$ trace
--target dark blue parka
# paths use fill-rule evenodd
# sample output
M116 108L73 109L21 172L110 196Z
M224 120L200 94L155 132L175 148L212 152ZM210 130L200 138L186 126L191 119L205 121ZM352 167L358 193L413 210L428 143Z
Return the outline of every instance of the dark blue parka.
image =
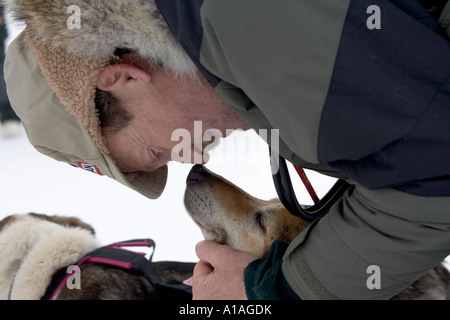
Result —
M159 10L184 48L224 101L254 129L280 129L280 154L294 164L344 178L355 187L333 206L328 215L303 232L285 251L282 266L270 262L271 257L260 262L263 268L254 267L246 272L247 294L253 298L284 296L289 291L284 284L285 279L296 294L304 299L333 298L390 298L450 254L450 45L448 33L450 2L444 10L445 1L389 0L317 0L313 1L273 0L244 1L240 0L194 0L190 1L156 0ZM368 269L373 264L381 269L381 290L371 290L367 285Z

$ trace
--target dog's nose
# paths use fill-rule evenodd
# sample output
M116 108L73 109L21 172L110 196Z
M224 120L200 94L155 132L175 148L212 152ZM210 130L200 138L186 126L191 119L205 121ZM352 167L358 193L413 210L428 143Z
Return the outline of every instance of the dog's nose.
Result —
M201 182L201 181L205 180L208 174L208 171L204 166L200 165L194 165L192 169L190 171L187 178L186 182L189 183Z

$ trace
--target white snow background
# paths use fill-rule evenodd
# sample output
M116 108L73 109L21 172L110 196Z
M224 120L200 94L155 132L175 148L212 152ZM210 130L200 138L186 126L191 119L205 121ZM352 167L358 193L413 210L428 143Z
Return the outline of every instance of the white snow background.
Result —
M105 245L119 241L140 238L152 238L156 243L155 261L169 260L194 262L198 260L195 254L195 244L203 238L199 229L187 214L183 202L186 178L192 165L169 163L169 174L166 190L158 200L150 200L109 178L96 175L54 160L37 152L28 141L24 131L20 137L8 139L2 138L0 129L0 220L11 214L34 212L52 215L75 216L92 225L99 240ZM272 180L267 146L254 131L232 133L230 137L223 139L221 144L211 155L211 160L205 167L223 176L256 197L267 200L277 197ZM324 196L335 180L311 171L306 171L319 196ZM311 203L310 198L294 170L290 167L292 180L295 184L299 201L305 204ZM22 27L9 23L10 41L19 33Z

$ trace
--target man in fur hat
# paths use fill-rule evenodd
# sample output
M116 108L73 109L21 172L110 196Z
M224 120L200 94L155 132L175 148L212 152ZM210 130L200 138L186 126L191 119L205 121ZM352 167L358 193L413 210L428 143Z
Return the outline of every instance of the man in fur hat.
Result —
M194 298L233 299L297 298L306 299L385 299L393 296L443 260L450 253L450 135L448 124L450 120L450 46L448 41L450 5L447 1L391 0L374 1L358 0L275 1L149 0L69 1L7 0L17 19L27 23L27 29L11 46L6 64L6 75L11 102L22 119L31 143L41 152L54 158L110 177L151 198L157 198L164 188L168 163L174 144L170 138L173 131L182 127L194 135L193 121L203 121L203 129L280 129L280 155L295 164L346 179L353 187L330 210L327 216L314 223L288 246L276 244L267 258L258 260L254 257L211 242L202 242L196 247L200 260L194 275ZM374 289L367 285L369 267L374 265L381 271L381 287ZM79 10L79 28L71 28L67 23L72 14L69 7ZM192 145L193 155L203 152L202 147Z

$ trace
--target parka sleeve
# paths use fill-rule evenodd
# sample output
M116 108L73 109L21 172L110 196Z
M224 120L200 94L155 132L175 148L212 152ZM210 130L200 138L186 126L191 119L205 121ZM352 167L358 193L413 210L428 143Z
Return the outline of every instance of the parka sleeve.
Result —
M244 272L246 291L249 299L265 300L270 299L388 299L396 295L441 262L450 253L450 225L448 217L450 210L450 198L421 198L394 190L381 190L374 192L358 186L332 208L328 215L314 223L289 245L281 241L275 241L267 257L253 262Z
M272 244L268 254L265 258L253 261L244 271L244 278L246 293L249 300L300 300L299 296L291 289L285 278L281 269L282 265L282 258L288 246L287 242L276 240Z
M288 282L296 293L303 299L389 299L419 278L446 258L450 251L450 197L419 197L392 189L372 190L356 185L354 189L349 191L330 211L327 216L313 224L294 241L290 245L285 254L282 270ZM369 285L376 276L379 286Z

